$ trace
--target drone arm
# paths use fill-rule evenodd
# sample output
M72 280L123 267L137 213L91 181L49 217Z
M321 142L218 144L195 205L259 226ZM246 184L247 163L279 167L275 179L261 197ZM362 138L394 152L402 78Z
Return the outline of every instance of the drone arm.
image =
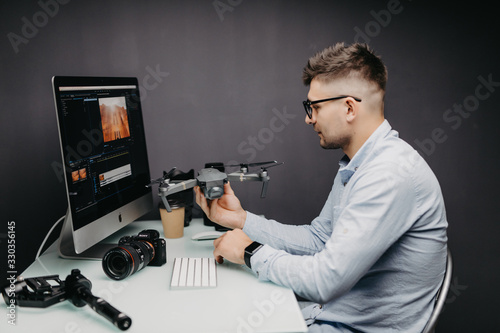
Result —
M239 172L233 172L235 173L228 174L227 177L228 181L236 181L240 182L249 181L263 181L262 177L259 175L255 173L251 174L247 174Z
M231 181L241 181L239 182L248 181L259 181L263 182L261 193L261 198L265 198L267 192L268 184L270 178L265 170L259 173L259 174L255 173L251 174L247 174L239 172L235 172L228 175L228 180Z
M169 184L167 187L160 186L158 195L160 196L162 201L166 208L167 212L171 212L171 208L167 201L166 197L172 194L186 190L192 188L197 185L197 180L195 179L190 179L192 180L188 180L173 184Z
M164 205L166 210L170 213L172 211L167 199L166 200L166 196L161 194L160 192L159 195L160 196L162 201Z

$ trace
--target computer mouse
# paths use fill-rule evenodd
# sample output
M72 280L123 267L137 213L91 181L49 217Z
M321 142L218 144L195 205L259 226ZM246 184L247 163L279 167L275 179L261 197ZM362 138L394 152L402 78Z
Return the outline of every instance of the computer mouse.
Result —
M218 238L224 234L225 232L218 231L212 230L214 231L210 231L200 232L196 234L191 237L192 240L198 240L196 241L203 240L213 240Z

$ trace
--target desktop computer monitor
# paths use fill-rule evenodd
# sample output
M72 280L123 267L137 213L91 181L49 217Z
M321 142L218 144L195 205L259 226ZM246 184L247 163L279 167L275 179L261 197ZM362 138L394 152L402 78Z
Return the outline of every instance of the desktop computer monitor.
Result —
M136 78L86 77L77 77L55 76L52 80L60 139L68 208L59 240L59 253L62 258L100 259L113 244L98 244L105 238L152 210L153 204L151 189L146 187L150 180L149 168L138 82Z

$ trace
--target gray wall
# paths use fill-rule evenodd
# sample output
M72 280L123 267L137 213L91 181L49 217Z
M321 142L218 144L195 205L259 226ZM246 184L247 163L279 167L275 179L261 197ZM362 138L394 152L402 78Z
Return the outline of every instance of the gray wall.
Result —
M61 161L50 80L55 75L135 76L141 84L149 156L152 175L175 166L183 170L200 169L205 162L222 161L254 162L272 159L287 162L284 166L270 170L272 178L266 200L259 199L260 184L236 185L235 189L245 208L291 224L309 223L320 211L337 170L341 152L322 150L312 129L305 124L302 103L308 89L301 84L301 71L310 55L336 42L366 41L381 54L389 69L386 115L393 127L426 158L440 181L446 202L449 221L449 242L455 258L455 275L451 292L439 328L442 332L467 331L494 331L500 323L497 315L500 274L497 256L500 251L498 202L499 130L500 72L498 62L498 19L491 8L480 4L463 8L405 0L359 2L345 1L254 1L244 0L154 1L42 1L3 1L1 5L1 97L0 196L1 231L0 281L5 281L6 222L16 221L16 267L21 272L33 260L38 247L51 226L66 210L65 188L53 163Z

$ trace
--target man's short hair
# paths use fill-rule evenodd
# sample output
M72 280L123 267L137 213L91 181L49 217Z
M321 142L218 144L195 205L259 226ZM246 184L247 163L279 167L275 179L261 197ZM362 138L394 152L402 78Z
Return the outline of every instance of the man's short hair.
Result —
M311 82L314 78L327 82L332 80L354 76L367 80L376 84L381 90L385 92L387 77L387 70L381 59L365 44L356 43L346 47L343 42L327 48L313 56L309 59L307 64L304 68L302 78L305 85L309 86Z

